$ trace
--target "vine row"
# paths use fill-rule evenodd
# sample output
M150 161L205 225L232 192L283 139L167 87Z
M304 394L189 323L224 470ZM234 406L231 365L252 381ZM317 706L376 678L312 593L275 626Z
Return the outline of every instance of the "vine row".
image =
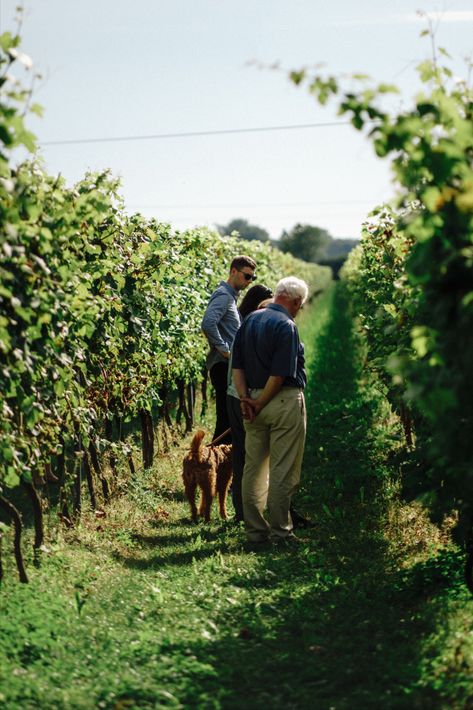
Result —
M435 45L432 28L421 33L432 37L433 59L424 61L417 67L421 88L411 105L399 110L388 97L399 90L388 84L373 85L367 77L352 76L356 90L343 91L337 77L308 76L306 70L291 73L296 84L305 83L321 104L339 95L339 114L348 115L356 130L365 130L379 158L390 157L395 191L392 203L376 208L364 226L361 245L350 256L343 271L353 298L354 312L366 336L368 352L367 366L378 373L390 400L402 420L408 453L403 464L405 489L423 498L436 520L453 511L460 512L458 530L460 539L473 520L473 221L473 92L468 79L472 64L467 65L467 79L453 75L448 53Z
M312 293L325 287L332 277L328 269L304 263L263 244L224 237L204 228L177 232L168 224L126 213L119 191L119 182L107 171L87 175L70 188L61 177L49 175L36 158L13 167L12 151L20 145L34 150L34 137L26 130L23 115L31 93L20 89L10 73L22 56L18 50L19 38L7 33L0 37L1 104L0 114L0 506L16 524L15 550L18 555L21 520L8 494L23 485L34 509L36 525L35 549L40 551L43 540L41 503L38 486L46 481L58 483L61 519L70 526L81 512L84 479L93 509L111 497L119 461L127 461L133 474L135 467L131 448L124 435L127 425L138 421L141 427L143 466L151 467L155 453L154 431L157 417L171 426L171 413L189 429L193 422L196 386L204 380L206 344L199 327L208 298L220 279L225 278L234 255L245 252L256 260L259 279L272 287L279 278L295 272L309 283ZM19 561L20 578L25 582L26 572Z

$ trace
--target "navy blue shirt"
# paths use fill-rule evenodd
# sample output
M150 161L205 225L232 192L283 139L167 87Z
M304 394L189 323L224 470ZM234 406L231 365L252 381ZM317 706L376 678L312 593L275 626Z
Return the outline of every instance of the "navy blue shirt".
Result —
M263 388L270 376L277 376L284 377L283 386L287 386L304 388L307 380L304 365L304 349L299 337L296 325L286 309L278 304L271 303L265 309L257 310L246 318L237 333L234 344L232 365L233 369L242 369L245 373L247 384L250 389Z

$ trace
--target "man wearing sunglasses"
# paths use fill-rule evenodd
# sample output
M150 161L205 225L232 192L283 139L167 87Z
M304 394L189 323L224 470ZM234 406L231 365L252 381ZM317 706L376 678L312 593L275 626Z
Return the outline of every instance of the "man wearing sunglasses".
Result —
M229 276L226 281L222 280L211 296L202 321L201 327L209 343L210 348L206 363L215 392L216 398L216 425L213 437L213 441L230 427L227 411L226 400L228 369L228 362L232 344L241 321L237 306L237 301L240 291L244 290L255 278L256 261L249 257L242 254L234 258L231 264ZM219 443L231 443L231 434L227 434Z

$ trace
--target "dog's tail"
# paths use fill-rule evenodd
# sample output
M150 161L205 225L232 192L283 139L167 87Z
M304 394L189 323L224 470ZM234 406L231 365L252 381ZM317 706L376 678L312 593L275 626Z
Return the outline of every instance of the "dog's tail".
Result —
M200 460L202 459L203 439L205 435L205 430L198 430L194 436L190 445L190 449L192 453L196 459Z

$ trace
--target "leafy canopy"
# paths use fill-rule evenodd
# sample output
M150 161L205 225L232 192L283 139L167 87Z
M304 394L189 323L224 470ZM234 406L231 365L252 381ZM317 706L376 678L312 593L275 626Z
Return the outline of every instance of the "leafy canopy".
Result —
M326 256L327 249L332 239L329 233L324 229L314 226L306 224L296 224L289 232L283 231L278 244L279 248L284 252L288 252L295 257L304 261L315 263Z
M246 219L240 218L232 219L227 225L218 225L217 228L219 232L222 236L231 235L234 233L241 239L249 241L258 240L262 242L268 242L270 239L269 233L264 229L256 225L250 224Z

